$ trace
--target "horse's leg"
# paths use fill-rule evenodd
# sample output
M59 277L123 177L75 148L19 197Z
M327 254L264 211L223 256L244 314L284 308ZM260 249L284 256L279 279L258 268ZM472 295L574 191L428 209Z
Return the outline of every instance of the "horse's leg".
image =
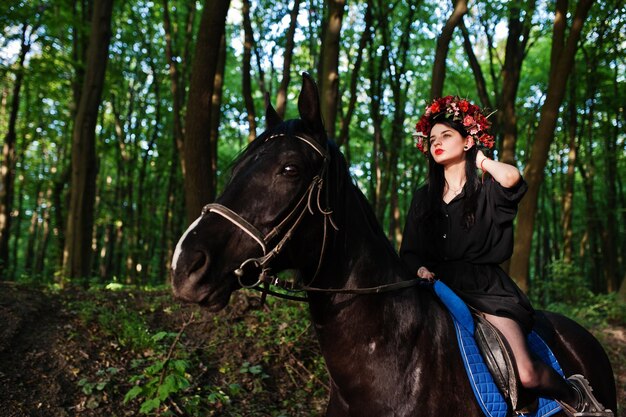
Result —
M598 341L585 329L574 321L556 313L544 312L546 320L553 326L555 333L552 337L542 335L558 359L566 377L575 374L581 374L588 379L596 397L606 408L615 411L617 406L615 382L612 368L606 353Z

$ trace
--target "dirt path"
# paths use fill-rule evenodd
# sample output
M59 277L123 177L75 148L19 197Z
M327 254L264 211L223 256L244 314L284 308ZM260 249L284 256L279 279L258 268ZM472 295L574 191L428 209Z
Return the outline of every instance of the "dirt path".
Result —
M0 373L0 415L13 417L30 416L68 416L65 410L70 406L69 401L76 386L70 379L63 358L59 353L62 349L63 315L59 302L53 300L40 291L4 284L0 288Z

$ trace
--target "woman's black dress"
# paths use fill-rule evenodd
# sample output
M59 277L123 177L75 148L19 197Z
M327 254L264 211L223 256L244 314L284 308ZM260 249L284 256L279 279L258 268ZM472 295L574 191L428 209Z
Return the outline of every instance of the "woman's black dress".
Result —
M412 274L416 274L419 267L424 266L434 273L436 277L453 289L467 304L485 313L511 318L518 322L524 331L528 332L532 329L534 312L527 297L499 265L511 257L513 248L513 223L519 202L527 190L527 186L523 178L512 188L504 188L491 178L480 185L474 225L467 231L462 224L464 191L447 204L442 201L441 211L425 220L418 220L419 205L427 200L427 184L416 191L407 217L400 253L401 258Z

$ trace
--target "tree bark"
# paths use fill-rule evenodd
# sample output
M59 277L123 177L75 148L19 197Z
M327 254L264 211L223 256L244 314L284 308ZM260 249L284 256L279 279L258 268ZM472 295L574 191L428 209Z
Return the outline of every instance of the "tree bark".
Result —
M287 91L290 81L291 64L295 42L294 41L295 32L297 25L297 20L299 12L300 0L294 0L294 6L291 12L291 18L290 25L287 32L285 51L283 55L283 69L281 82L277 93L276 106L276 111L281 118L285 118L286 107Z
M31 46L30 40L30 36L27 36L28 24L24 23L22 27L20 43L20 50L15 67L15 79L13 87L7 132L2 149L2 161L0 167L0 277L6 277L6 272L8 268L9 256L9 243L15 181L16 147L16 140L17 136L16 131L17 119L20 103L20 94L24 77L24 63Z
M535 1L531 1L526 4L526 12L522 19L519 3L514 3L509 12L508 34L505 52L505 59L502 71L502 88L498 106L500 111L496 114L499 120L499 127L502 133L502 141L500 161L514 166L516 160L515 153L517 138L517 127L516 100L519 84L522 64L526 54L526 48L529 38L535 7Z
M320 63L318 73L318 81L320 89L320 93L322 117L327 132L331 139L335 137L338 108L339 74L338 66L339 62L340 39L340 35L346 0L325 0L326 6L328 13L323 29L322 50L320 56Z
M190 84L185 125L184 158L186 172L184 183L187 218L189 223L198 217L203 206L212 200L215 194L212 184L216 173L211 165L212 153L210 141L212 100L214 89L220 43L225 31L225 22L230 0L206 0L204 6L197 38Z
M170 88L172 96L173 114L173 127L174 139L178 154L182 173L184 178L186 172L184 161L184 137L182 117L182 112L184 100L184 86L177 61L177 53L174 49L172 35L172 25L169 10L169 5L168 0L163 0L163 18L166 46L165 48L168 65L168 70L170 78ZM195 2L189 2L193 9L190 14L195 13Z
M72 169L69 208L64 256L64 268L67 278L88 277L91 272L93 223L97 169L97 161L95 151L95 131L99 106L103 89L111 31L113 0L95 0L94 5L89 46L87 54L87 66L79 105L72 136Z
M544 170L548 156L550 145L553 139L559 111L565 92L566 85L574 60L583 26L594 0L580 0L577 6L576 11L566 43L560 38L565 36L561 29L560 25L567 12L566 2L558 1L555 19L554 38L552 48L552 62L546 99L541 111L541 116L532 146L529 161L523 174L528 184L527 194L520 204L514 246L514 250L509 272L522 290L529 290L529 259L539 192L544 176Z
M578 131L576 100L575 68L572 75L573 78L570 84L569 103L568 138L568 152L567 169L562 204L562 227L564 239L563 240L563 251L562 258L564 262L569 263L573 262L573 229L572 225L573 215L575 172L578 147L577 142Z
M478 96L482 106L485 108L492 108L491 101L488 94L486 81L480 64L473 50L473 46L469 34L468 30L462 18L459 24L464 40L464 48L468 57L468 60L473 73L477 89Z
M356 105L357 97L357 85L359 80L359 76L364 54L372 38L372 25L373 17L371 0L367 1L367 8L364 19L365 27L359 41L356 59L351 73L349 91L349 100L346 113L340 120L340 131L337 141L337 146L344 146L347 154L348 152L349 129Z
M212 172L216 173L218 160L217 156L218 152L218 145L219 129L221 118L221 106L223 91L225 73L226 55L226 36L224 35L221 40L216 73L214 80L214 87L212 99L210 138L211 160L211 166ZM213 174L211 186L213 190L217 189L217 176Z
M431 80L431 85L430 100L437 98L442 96L445 78L446 68L446 61L452 36L455 29L462 20L463 16L467 13L468 9L466 0L453 0L454 9L443 28L437 40L435 56Z
M255 46L254 38L250 16L250 0L243 0L242 5L242 9L244 33L244 46L242 72L242 91L247 113L248 126L249 131L248 136L248 142L251 142L256 136L256 114L252 92L251 79L251 63L252 51ZM297 8L298 0L295 0L295 8Z

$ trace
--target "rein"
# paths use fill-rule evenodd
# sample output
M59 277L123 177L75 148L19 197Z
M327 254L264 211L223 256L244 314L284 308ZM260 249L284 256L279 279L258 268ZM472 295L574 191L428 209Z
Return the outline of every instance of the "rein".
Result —
M307 212L314 216L314 203L319 212L324 216L324 233L321 245L320 256L315 274L311 280L312 283L320 271L326 249L328 230L329 223L336 231L339 230L332 218L332 210L322 208L321 197L324 181L326 177L330 158L329 152L312 139L294 135L294 137L304 142L310 146L323 157L323 164L319 174L314 177L306 190L290 213L276 226L264 236L257 228L231 209L223 205L216 203L207 204L202 210L202 216L212 213L219 215L230 222L254 240L261 248L263 253L261 257L245 259L234 272L242 288L254 289L262 292L262 303L268 294L278 297L298 301L308 301L307 297L285 294L271 290L269 286L274 286L290 292L312 292L350 294L373 294L398 290L418 285L424 281L420 278L373 287L350 289L328 289L313 287L295 282L287 281L270 274L271 269L268 264L282 251L284 246L290 239ZM250 286L242 282L245 267L250 264L261 269L257 281ZM291 226L273 248L268 252L269 243L280 235L284 227L293 220ZM268 137L265 141L275 138L287 135L281 134Z

